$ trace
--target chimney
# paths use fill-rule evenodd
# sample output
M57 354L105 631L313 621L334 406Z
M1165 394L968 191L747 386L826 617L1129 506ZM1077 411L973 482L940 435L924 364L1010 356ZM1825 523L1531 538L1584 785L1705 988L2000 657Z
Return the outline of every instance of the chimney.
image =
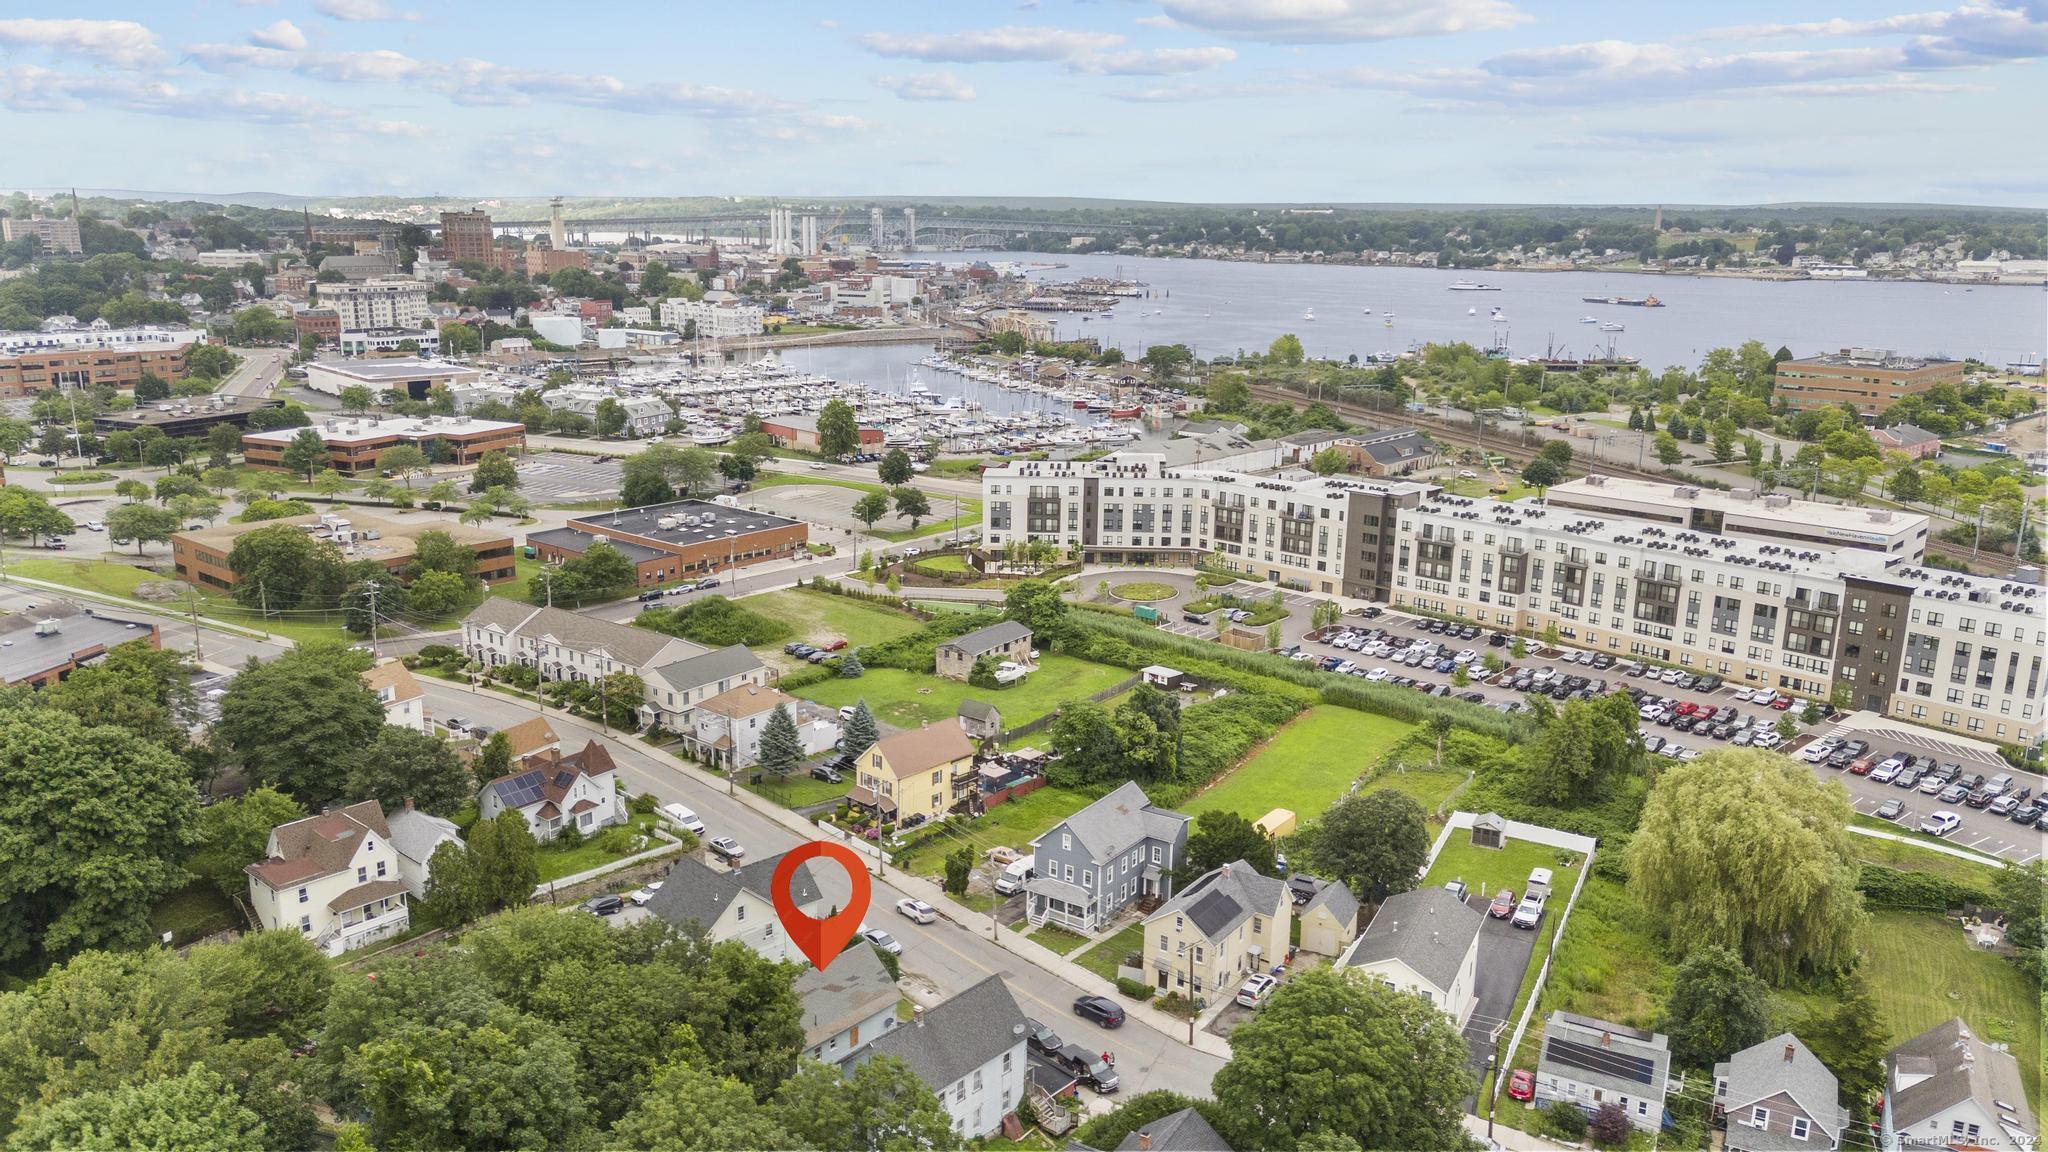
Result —
M1789 1064L1793 1062L1795 1058L1796 1046L1789 1043L1784 1046L1784 1061Z
M1148 1132L1142 1131L1138 1133L1138 1146L1139 1152L1149 1152L1152 1146L1152 1135Z

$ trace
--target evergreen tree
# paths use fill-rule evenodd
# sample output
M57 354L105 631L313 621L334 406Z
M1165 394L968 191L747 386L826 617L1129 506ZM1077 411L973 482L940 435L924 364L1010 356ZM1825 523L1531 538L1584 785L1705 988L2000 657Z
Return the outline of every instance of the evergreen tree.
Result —
M844 678L857 678L864 674L865 668L854 651L850 649L844 653L839 663L839 673Z
M759 747L759 762L763 767L779 776L786 775L795 769L803 759L803 750L798 732L786 705L778 704L770 714L764 728Z
M861 699L856 705L854 713L843 726L841 744L843 750L850 754L857 754L872 746L879 738L876 722L865 700Z

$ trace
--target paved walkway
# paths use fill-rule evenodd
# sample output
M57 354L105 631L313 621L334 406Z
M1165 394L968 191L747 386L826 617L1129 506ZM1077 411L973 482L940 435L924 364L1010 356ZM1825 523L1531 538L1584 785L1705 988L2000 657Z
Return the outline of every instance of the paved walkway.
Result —
M1995 869L2002 869L2009 862L1956 846L1854 824L1848 824L1846 829L1854 834L1906 844L1976 863Z

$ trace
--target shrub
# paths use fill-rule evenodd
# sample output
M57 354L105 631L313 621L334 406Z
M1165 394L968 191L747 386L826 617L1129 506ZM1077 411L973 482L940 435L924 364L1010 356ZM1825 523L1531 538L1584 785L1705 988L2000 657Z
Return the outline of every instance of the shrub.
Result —
M614 825L596 834L592 839L594 844L601 850L610 854L623 855L632 852L637 834L630 826Z
M1195 1015L1197 1011L1194 1002L1176 990L1158 999L1157 1006L1160 1010L1181 1019L1186 1019Z
M644 792L631 797L628 802L629 810L637 815L645 815L652 814L658 806L658 800L655 794Z
M635 620L636 625L712 647L724 647L736 644L757 646L778 642L788 637L793 631L788 623L758 614L722 596L712 595L675 608L656 608L641 613Z
M1588 1133L1597 1145L1605 1147L1615 1147L1626 1143L1633 1128L1626 1110L1618 1103L1610 1102L1601 1105L1586 1126Z
M1115 981L1118 992L1126 997L1142 1002L1150 999L1155 994L1152 986L1142 981L1120 977Z
M1998 902L1990 891L1967 886L1934 874L1903 871L1867 863L1861 867L1857 887L1871 906L1938 913L1970 905L1991 906Z
M559 831L553 841L554 844L565 849L575 847L581 844L584 838L580 830L573 825L565 823Z
M461 651L453 646L442 644L429 644L418 650L417 655L421 660L438 663L453 660L464 659Z
M1558 1102L1542 1109L1539 1113L1544 1125L1551 1134L1568 1141L1578 1141L1586 1135L1589 1118L1575 1105Z
M916 631L883 642L861 646L858 659L868 668L893 668L914 672L930 672L934 664L936 647L943 642L998 621L1001 616L991 611L947 612L931 619Z

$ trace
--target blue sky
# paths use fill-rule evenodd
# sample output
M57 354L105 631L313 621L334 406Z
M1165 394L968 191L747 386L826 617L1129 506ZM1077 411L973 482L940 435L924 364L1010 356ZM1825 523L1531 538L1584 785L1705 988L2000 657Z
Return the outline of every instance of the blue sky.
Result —
M1194 201L1606 202L1935 201L2048 206L2041 124L2048 123L2048 0L1838 0L1834 3L1548 3L1543 0L1130 0L916 3L444 3L437 0L265 0L57 5L35 0L0 14L0 182L18 186L402 195L1042 195Z

